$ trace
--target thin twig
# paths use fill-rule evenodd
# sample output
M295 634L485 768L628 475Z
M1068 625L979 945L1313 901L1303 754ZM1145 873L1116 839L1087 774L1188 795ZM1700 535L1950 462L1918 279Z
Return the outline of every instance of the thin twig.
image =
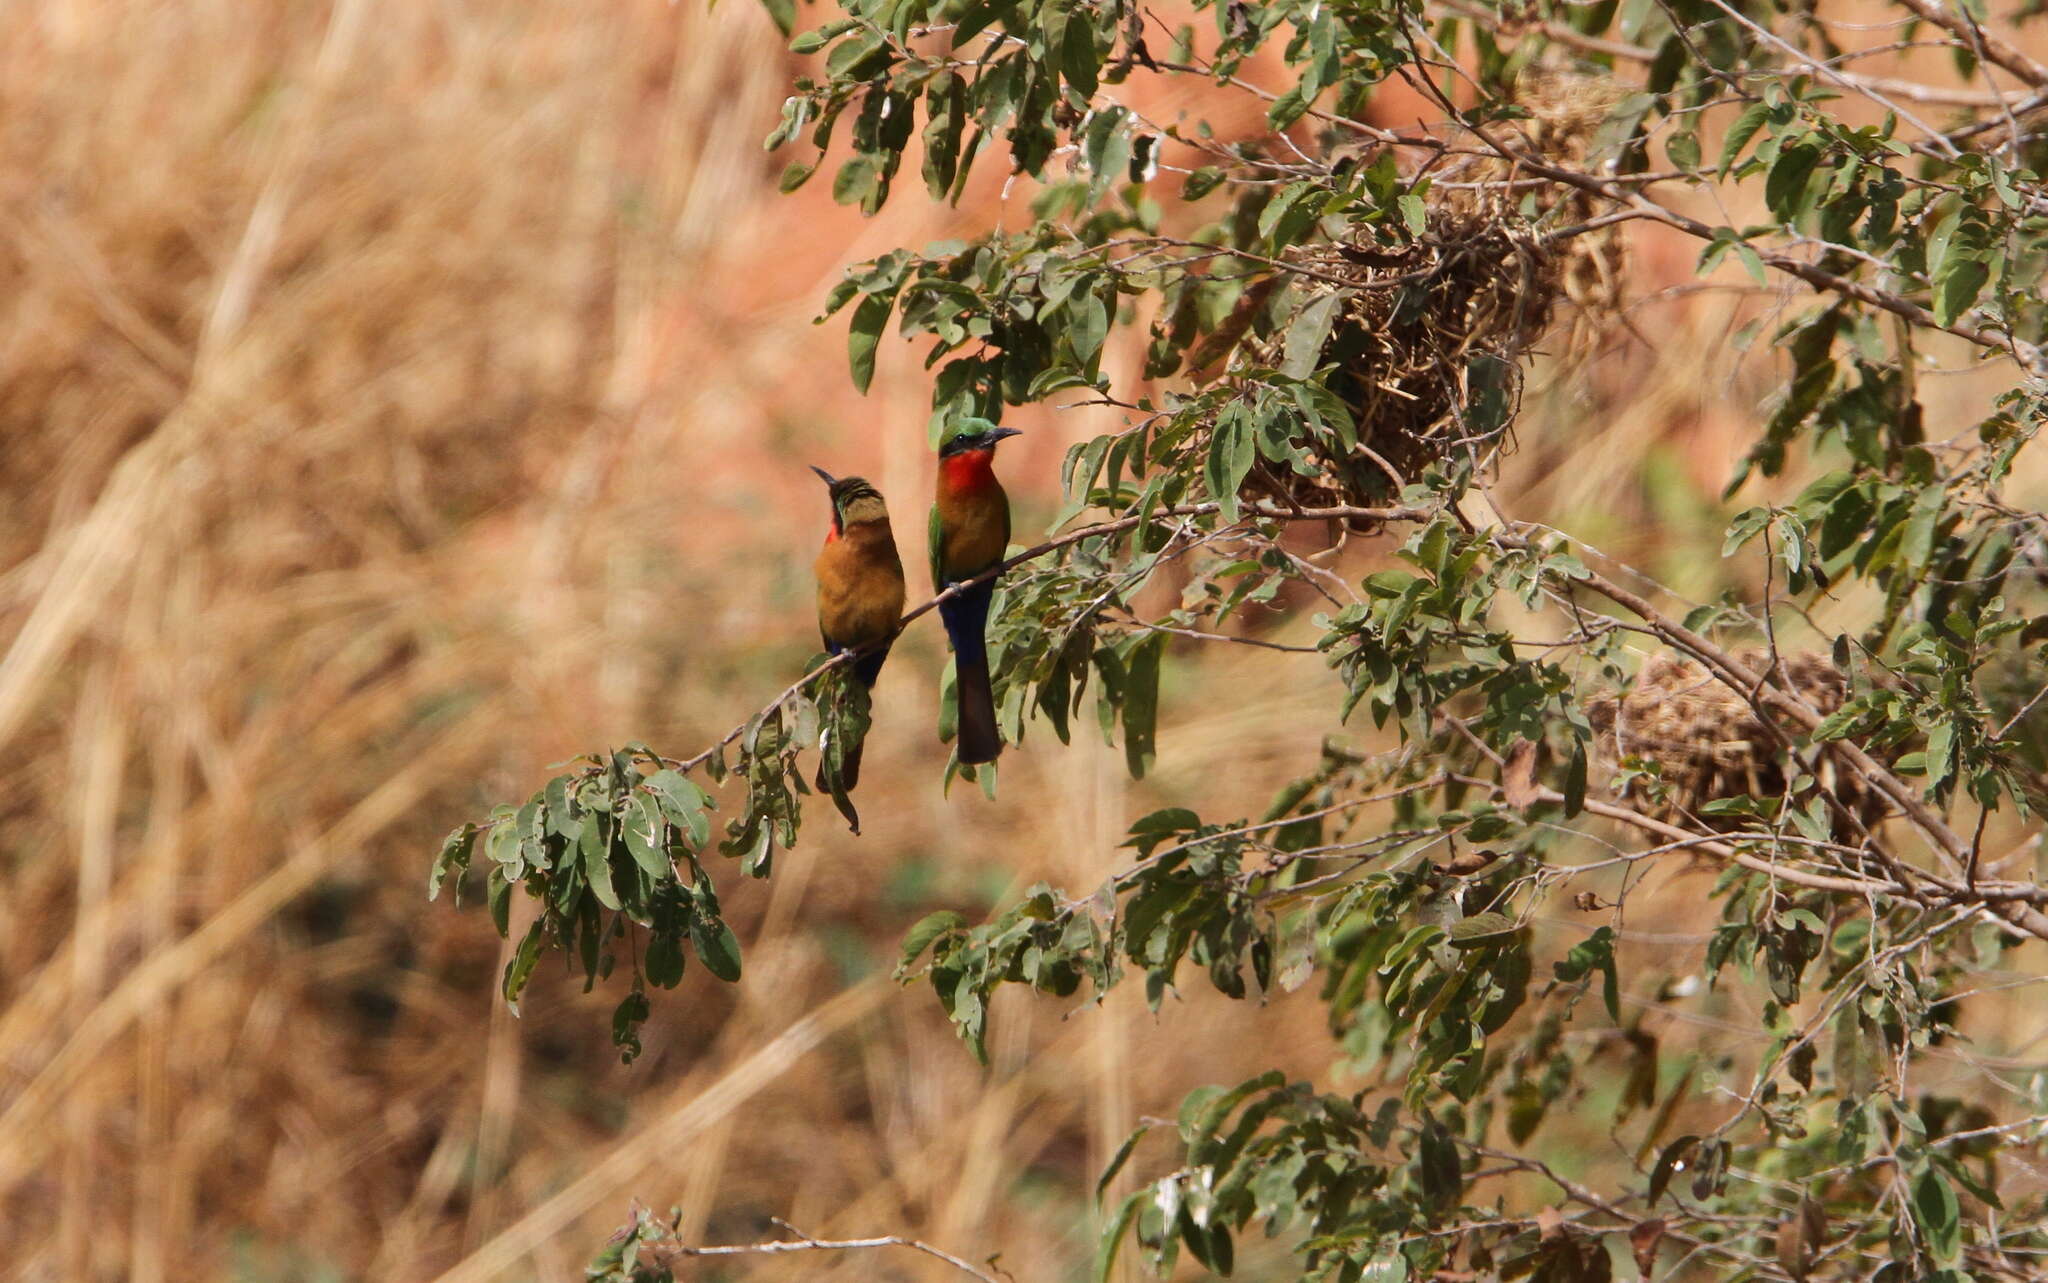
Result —
M746 1255L771 1255L815 1251L849 1251L893 1247L911 1249L939 1260L959 1271L987 1283L1003 1283L997 1277L948 1252L919 1240L893 1235L854 1239L832 1240L819 1239L796 1228L780 1218L770 1218L774 1224L799 1237L792 1240L775 1240L748 1244L697 1246L665 1243L647 1245L651 1256L712 1257Z

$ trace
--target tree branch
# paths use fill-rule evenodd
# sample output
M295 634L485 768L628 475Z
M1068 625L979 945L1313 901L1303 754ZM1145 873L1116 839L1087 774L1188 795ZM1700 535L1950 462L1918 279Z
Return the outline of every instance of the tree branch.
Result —
M2025 94L1932 85L1905 79L1848 72L1817 60L1803 51L1791 50L1800 68L1830 77L1859 94L1870 91L1927 105L1998 109L2014 106L2026 100ZM1659 51L1622 41L1587 35L1563 23L1546 20L1527 24L1553 42L1589 53L1648 65L1657 61ZM1474 21L1499 22L1502 16L1463 0L1437 0L1439 8Z
M974 586L994 580L1011 569L1091 537L1119 533L1160 517L1211 515L1221 510L1220 503L1211 502L1155 509L1149 513L1128 515L1067 532L1020 552L974 578L953 584L903 615L889 642L912 622ZM1288 521L1358 520L1384 522L1421 520L1433 514L1431 509L1413 506L1371 507L1341 506L1310 509L1284 509L1257 503L1241 505L1243 513L1264 519ZM875 648L869 647L839 654L792 683L753 716L733 728L714 744L690 759L663 761L684 774L703 764L742 735L748 726L769 714L819 680L825 673Z
M1963 16L1930 0L1898 0L1923 19L1943 28L1967 44L1981 42L1985 57L2036 89L2048 87L2048 68Z
M2028 897L2017 895L1987 895L1961 881L1972 847L1907 783L1850 739L1828 740L1820 746L1895 806L1931 841L1950 876L1919 870L1914 871L1940 890L1940 899L1955 903L1977 903L2030 935L2048 940L2048 916L2026 902ZM1642 618L1656 636L1705 665L1718 679L1747 698L1761 712L1779 713L1810 734L1823 718L1800 696L1770 683L1768 674L1754 672L1715 643L1662 614L1648 600L1589 569L1578 583ZM1531 542L1518 536L1495 536L1496 545L1527 549ZM1902 877L1889 892L1919 898ZM1683 835L1684 830L1650 821L1654 830ZM1847 890L1882 889L1854 884L1829 889ZM1631 812L1612 818L1648 820ZM1778 876L1788 876L1776 866L1764 865Z
M770 1218L774 1224L798 1236L795 1240L776 1240L747 1244L702 1246L662 1243L648 1245L648 1253L657 1257L713 1257L747 1255L774 1255L815 1251L850 1251L894 1247L910 1249L942 1261L956 1270L985 1283L1003 1283L997 1277L950 1253L919 1240L894 1235L838 1240L819 1239L796 1228L780 1218Z

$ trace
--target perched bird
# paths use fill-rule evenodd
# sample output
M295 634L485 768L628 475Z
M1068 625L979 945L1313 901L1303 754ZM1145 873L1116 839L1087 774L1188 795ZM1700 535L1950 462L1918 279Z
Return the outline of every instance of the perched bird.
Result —
M904 575L883 497L868 481L858 477L836 478L816 467L812 468L827 484L833 508L832 524L814 564L820 630L826 650L833 655L873 646L851 663L851 671L863 687L871 690L883 665L903 611L906 593ZM858 782L862 744L858 739L844 747L838 781L840 793L850 792ZM819 765L818 789L829 792L825 763ZM857 816L847 815L858 832Z
M972 420L942 443L930 532L934 584L940 591L990 570L1002 561L1010 541L1010 514L1006 494L992 472L992 460L998 442L1019 432ZM955 656L958 710L957 757L962 765L993 762L1001 752L1002 742L996 728L985 637L995 580L981 582L940 604L939 609Z

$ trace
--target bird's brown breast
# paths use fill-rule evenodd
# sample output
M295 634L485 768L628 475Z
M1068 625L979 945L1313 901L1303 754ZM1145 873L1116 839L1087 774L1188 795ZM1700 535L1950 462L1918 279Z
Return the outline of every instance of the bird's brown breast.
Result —
M906 593L902 567L887 520L848 524L842 536L825 544L814 564L818 586L817 602L821 631L830 642L843 646L860 646L892 636L903 610Z

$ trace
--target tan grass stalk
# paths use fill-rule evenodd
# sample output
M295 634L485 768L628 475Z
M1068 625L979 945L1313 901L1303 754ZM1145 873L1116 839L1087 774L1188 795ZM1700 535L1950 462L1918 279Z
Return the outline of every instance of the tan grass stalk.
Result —
M795 1020L700 1091L686 1084L663 1113L587 1166L579 1179L536 1207L436 1279L434 1283L486 1283L603 1200L616 1197L619 1190L657 1157L692 1140L708 1127L730 1115L826 1039L864 1018L894 989L878 975L842 992L818 1009Z

